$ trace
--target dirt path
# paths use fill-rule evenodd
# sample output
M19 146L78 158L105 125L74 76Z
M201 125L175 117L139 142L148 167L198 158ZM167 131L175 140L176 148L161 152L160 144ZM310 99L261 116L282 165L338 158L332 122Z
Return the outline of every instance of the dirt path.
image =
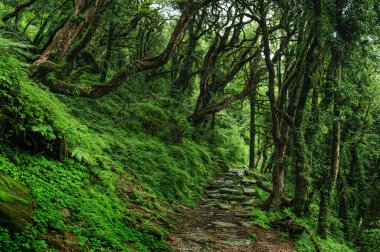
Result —
M244 176L241 170L235 169L228 172L219 174L216 178L207 188L206 195L201 205L185 214L180 218L182 220L171 235L168 243L175 251L188 252L214 251L233 252L243 251L268 252L290 252L294 251L292 244L277 235L276 231L267 230L254 226L250 220L251 216L246 208L253 204L251 199L255 193L253 182L255 181Z

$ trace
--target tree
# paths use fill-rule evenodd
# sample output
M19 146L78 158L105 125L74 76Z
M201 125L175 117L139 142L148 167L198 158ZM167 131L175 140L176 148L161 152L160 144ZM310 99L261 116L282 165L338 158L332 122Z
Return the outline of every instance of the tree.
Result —
M89 23L92 19L97 11L106 3L101 0L94 2L89 2L78 0L72 14L71 19L73 23L78 13L85 13L85 18L71 29L71 24L70 20L64 26L39 59L33 63L31 70L31 75L37 77L43 82L54 92L66 94L70 95L77 94L81 96L96 98L107 94L117 89L131 74L156 68L165 64L171 57L179 43L182 33L186 28L191 16L203 6L207 4L207 1L196 2L192 1L186 5L173 31L166 47L159 55L137 60L131 64L119 70L115 76L105 84L91 84L84 88L79 88L63 81L49 78L46 76L48 72L56 70L56 63L51 61L52 56L57 55L58 63L65 56L74 40ZM82 42L78 47L71 49L69 56L72 57L77 55L78 49L83 48L91 35L89 31L88 36L84 36Z

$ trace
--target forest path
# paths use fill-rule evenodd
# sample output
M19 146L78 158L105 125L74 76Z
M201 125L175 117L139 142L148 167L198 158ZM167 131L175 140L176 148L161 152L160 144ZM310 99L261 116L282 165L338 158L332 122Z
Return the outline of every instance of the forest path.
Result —
M243 170L237 169L230 169L228 173L222 173L218 174L212 183L206 187L206 194L202 203L195 209L190 210L179 217L181 221L177 226L170 236L168 243L175 251L186 252L220 251L225 252L248 252L252 251L259 252L290 252L294 251L293 245L288 241L281 237L273 230L266 230L253 225L251 221L252 217L247 210L254 204L253 197L255 193L254 185L255 181L251 178L244 176Z

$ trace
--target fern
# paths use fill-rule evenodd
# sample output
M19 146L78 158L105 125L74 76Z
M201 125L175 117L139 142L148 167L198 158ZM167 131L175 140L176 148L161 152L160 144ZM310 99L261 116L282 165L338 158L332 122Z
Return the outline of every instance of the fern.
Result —
M15 54L28 58L34 57L34 56L31 52L30 53L31 49L35 48L34 46L25 42L16 41L6 38L4 31L0 31L0 50L3 54L8 55ZM28 64L22 64L25 66Z

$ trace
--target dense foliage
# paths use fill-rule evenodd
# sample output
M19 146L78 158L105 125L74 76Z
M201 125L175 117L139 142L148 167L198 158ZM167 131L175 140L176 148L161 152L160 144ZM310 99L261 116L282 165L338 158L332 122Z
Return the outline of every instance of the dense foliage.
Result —
M253 210L254 224L267 229L272 221L287 216L306 227L318 243L322 251L377 251L380 238L380 85L379 64L380 6L377 1L309 0L274 1L226 0L150 1L68 0L0 0L0 174L0 238L0 247L6 251L78 251L151 251L168 250L165 240L173 223L174 213L195 205L201 198L203 188L216 172L232 166L247 166L262 173L263 183L270 187L271 193L259 190L258 201L262 207ZM297 251L314 251L316 246L305 233L295 238ZM19 214L11 209L22 209Z

